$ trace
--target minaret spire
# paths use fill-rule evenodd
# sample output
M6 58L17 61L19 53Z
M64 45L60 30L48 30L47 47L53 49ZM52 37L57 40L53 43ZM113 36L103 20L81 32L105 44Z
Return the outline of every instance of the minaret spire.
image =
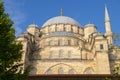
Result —
M62 16L63 15L63 11L61 7L60 12L60 16Z
M106 3L105 5L105 22L110 21L110 20L107 8Z
M106 31L105 35L108 41L108 44L112 44L112 38L113 34L111 30L110 20L107 8L106 4L105 7L105 25Z

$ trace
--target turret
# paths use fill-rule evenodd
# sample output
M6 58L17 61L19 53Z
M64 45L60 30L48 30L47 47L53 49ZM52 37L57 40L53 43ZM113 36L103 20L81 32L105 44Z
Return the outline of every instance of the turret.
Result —
M86 36L83 36L87 39L89 36L90 35L93 33L97 32L96 27L94 24L90 24L90 23L86 25L85 24L84 31L84 35Z
M105 35L108 41L108 44L112 44L112 38L113 34L111 30L110 20L107 8L106 4L105 7L105 25L106 31Z
M39 33L39 29L37 25L36 24L32 24L27 27L27 32L28 32L33 35L36 35L36 33Z

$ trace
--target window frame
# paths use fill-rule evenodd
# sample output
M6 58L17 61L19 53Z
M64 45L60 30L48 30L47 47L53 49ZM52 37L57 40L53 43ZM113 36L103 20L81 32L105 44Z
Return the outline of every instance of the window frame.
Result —
M104 49L104 45L102 44L100 44L100 50L103 50Z

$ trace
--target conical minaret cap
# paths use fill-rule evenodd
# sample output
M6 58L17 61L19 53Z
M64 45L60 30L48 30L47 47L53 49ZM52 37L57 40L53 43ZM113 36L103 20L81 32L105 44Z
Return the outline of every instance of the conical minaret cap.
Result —
M106 4L105 7L105 22L107 21L111 21L110 20L108 12Z

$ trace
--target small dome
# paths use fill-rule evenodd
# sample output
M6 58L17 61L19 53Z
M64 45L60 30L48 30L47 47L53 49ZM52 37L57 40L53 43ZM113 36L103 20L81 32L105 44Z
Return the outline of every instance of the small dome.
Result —
M46 38L51 37L59 37L64 36L73 37L77 38L74 34L67 32L55 32L53 33L52 33L46 36Z
M29 25L27 26L29 27L39 27L35 24L31 24Z
M45 22L42 27L54 24L60 24L60 23L64 24L68 24L75 25L80 27L80 24L75 20L69 17L65 16L56 16L58 17L54 17Z
M86 24L85 27L94 26L96 25L93 24Z

